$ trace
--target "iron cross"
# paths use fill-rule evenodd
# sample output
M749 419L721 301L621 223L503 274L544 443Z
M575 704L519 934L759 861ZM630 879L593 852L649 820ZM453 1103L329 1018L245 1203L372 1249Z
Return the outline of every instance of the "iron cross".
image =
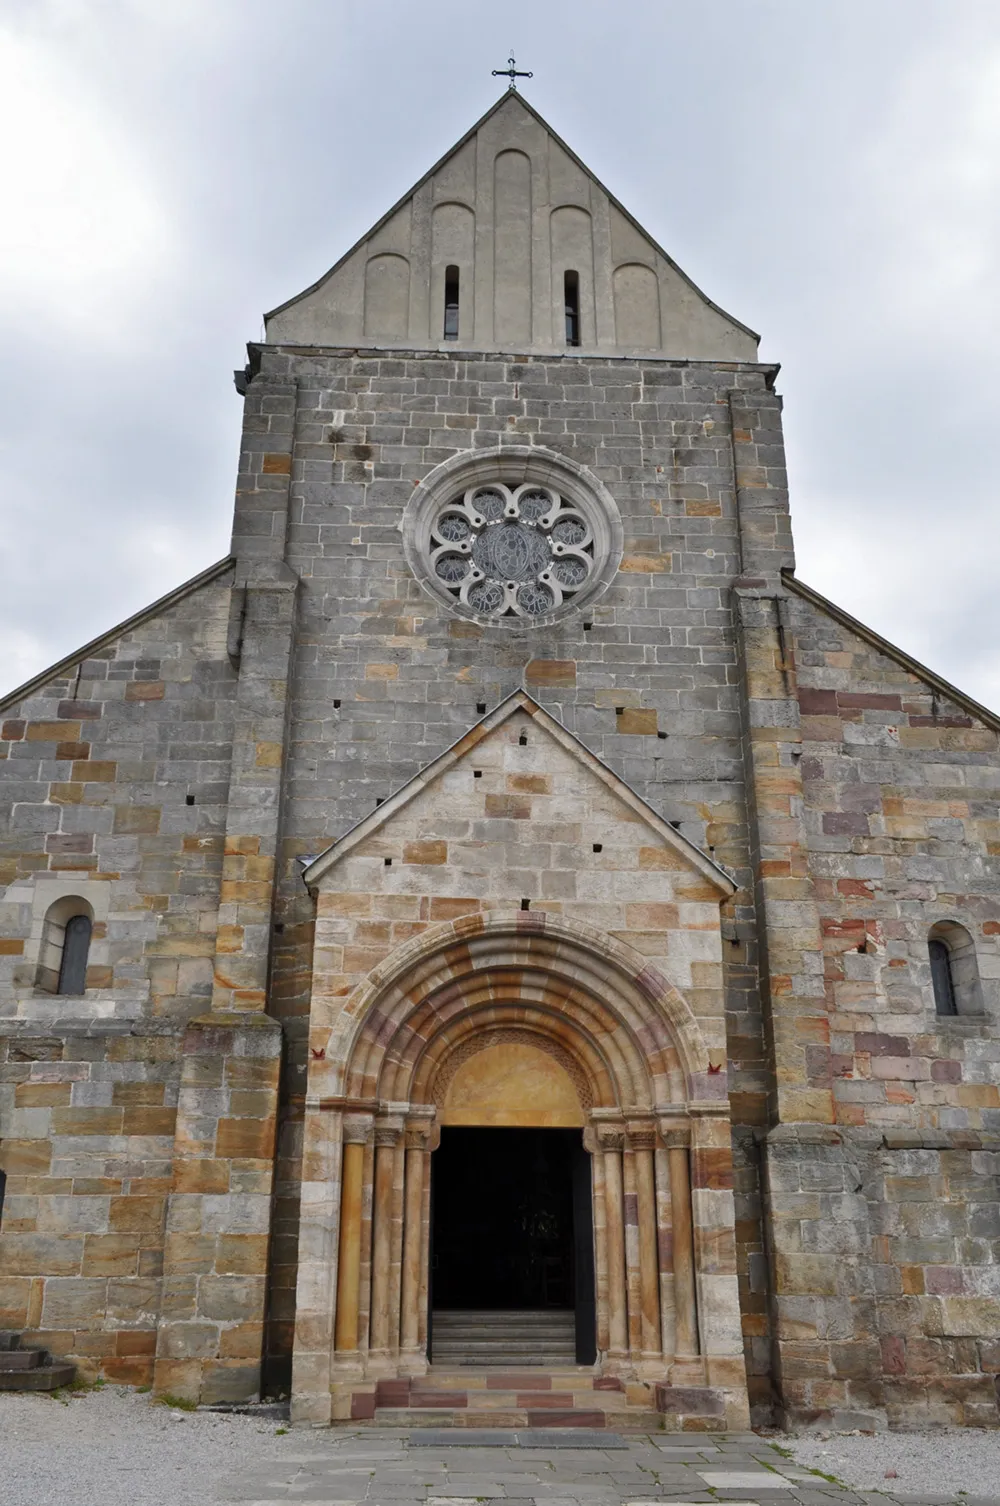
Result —
M516 78L521 77L532 78L534 73L516 70L515 58L511 55L508 60L508 68L504 70L492 70L492 76L508 76L510 81L509 86L510 90L516 91Z

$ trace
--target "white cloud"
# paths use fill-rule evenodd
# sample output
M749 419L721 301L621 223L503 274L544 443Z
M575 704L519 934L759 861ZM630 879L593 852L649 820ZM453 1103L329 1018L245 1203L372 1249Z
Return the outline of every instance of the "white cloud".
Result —
M3 316L13 326L28 327L38 322L115 344L125 337L136 302L148 298L150 285L170 262L174 248L170 217L158 196L149 163L143 161L124 123L117 121L91 88L51 47L8 22L0 26L0 137L9 144L4 171L5 214L0 218L0 284L4 289Z
M1000 48L985 38L979 50L970 49L967 44L944 53L936 48L919 55L899 85L881 135L861 162L864 210L875 219L870 235L887 255L880 270L885 313L901 323L953 338L956 306L982 301L982 314L992 319L997 313L995 268L1000 245Z

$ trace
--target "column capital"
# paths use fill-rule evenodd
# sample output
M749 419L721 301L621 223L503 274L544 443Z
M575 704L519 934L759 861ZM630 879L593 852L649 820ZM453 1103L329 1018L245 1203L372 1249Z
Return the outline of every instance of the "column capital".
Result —
M437 1149L440 1143L440 1127L431 1120L425 1119L415 1121L408 1118L405 1123L404 1130L404 1142L406 1149L420 1150L429 1152Z
M343 1122L343 1140L345 1144L367 1144L371 1142L374 1120L371 1114L351 1114L345 1116Z
M655 1149L657 1128L656 1119L652 1116L644 1113L636 1116L629 1116L625 1123L626 1140L627 1146L630 1150Z
M691 1140L691 1125L685 1121L679 1122L672 1118L659 1120L657 1127L660 1144L668 1149L681 1149L689 1147Z
M596 1136L600 1149L606 1152L621 1151L625 1145L625 1128L623 1124L600 1124L595 1126Z
M395 1147L400 1141L404 1132L403 1119L394 1117L377 1119L374 1124L374 1139L377 1147Z

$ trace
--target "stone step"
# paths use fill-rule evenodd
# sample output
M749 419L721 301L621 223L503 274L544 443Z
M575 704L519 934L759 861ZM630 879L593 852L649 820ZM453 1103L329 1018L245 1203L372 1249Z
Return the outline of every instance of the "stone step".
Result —
M42 1392L53 1391L72 1382L76 1373L76 1365L54 1363L27 1370L13 1371L0 1371L0 1391L31 1391Z
M515 1345L523 1349L542 1346L575 1349L575 1331L553 1333L544 1331L538 1333L517 1331L511 1332L474 1330L465 1331L441 1330L434 1329L433 1334L434 1344L479 1343L493 1346L500 1344Z
M571 1353L548 1353L520 1354L505 1347L495 1353L479 1350L464 1352L449 1352L435 1351L438 1360L455 1367L508 1369L512 1364L547 1369L566 1363L572 1357Z
M539 1327L566 1328L575 1324L575 1314L571 1311L544 1309L525 1312L445 1310L435 1310L433 1314L434 1324L446 1327L465 1327L469 1326L505 1329L512 1327L534 1328Z
M44 1358L44 1351L38 1350L12 1350L0 1351L0 1373L31 1370L41 1366Z
M449 1339L435 1336L433 1347L434 1358L439 1361L448 1351L465 1353L480 1350L488 1354L509 1353L514 1359L510 1368L518 1368L523 1361L521 1357L537 1356L542 1353L557 1354L563 1356L556 1364L571 1365L575 1362L575 1342L510 1339Z
M434 1362L460 1366L489 1367L555 1367L571 1365L576 1356L574 1311L555 1309L523 1310L434 1310L432 1321Z
M564 1409L524 1408L495 1410L483 1407L444 1408L418 1407L384 1407L375 1409L373 1421L375 1425L401 1429L431 1427L532 1429L576 1427L600 1429L609 1426L616 1431L657 1432L662 1430L663 1417L654 1410L637 1408L611 1412L602 1408L582 1406Z

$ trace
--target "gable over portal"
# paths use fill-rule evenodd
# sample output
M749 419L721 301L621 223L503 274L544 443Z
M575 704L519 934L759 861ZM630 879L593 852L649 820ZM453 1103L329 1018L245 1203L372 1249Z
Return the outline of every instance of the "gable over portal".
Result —
M313 345L566 352L568 346L584 352L660 355L675 358L756 361L757 336L710 302L519 95L510 91L332 270L309 289L266 316L268 341ZM567 295L576 310L576 337L567 341ZM446 339L446 302L452 307Z
M724 1060L725 1038L722 1001L720 905L734 890L727 875L634 795L621 781L524 693L518 692L306 869L305 880L318 894L312 1006L310 1084L320 1095L344 1090L336 1067L364 1014L372 979L443 922L466 920L487 924L512 916L527 929L560 923L603 937L684 999L715 1062Z

